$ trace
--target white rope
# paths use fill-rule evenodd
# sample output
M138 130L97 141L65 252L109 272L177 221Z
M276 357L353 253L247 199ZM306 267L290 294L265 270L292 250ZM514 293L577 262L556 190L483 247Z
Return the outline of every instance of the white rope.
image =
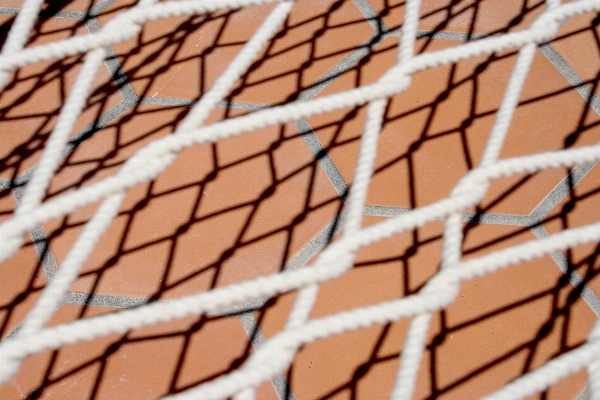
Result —
M41 0L26 0L0 53L0 91L5 87L14 69L38 62L85 54L85 61L70 92L19 205L10 219L0 224L0 262L4 262L20 249L25 234L45 222L70 214L84 206L101 201L99 209L89 221L15 336L0 345L0 384L10 379L27 356L65 345L189 316L212 312L250 300L269 298L294 290L299 291L285 328L259 348L240 369L168 398L177 399L217 399L235 396L236 400L255 399L257 387L290 367L300 347L316 340L377 324L411 318L392 395L394 399L411 399L433 313L447 308L455 299L461 282L571 247L600 240L600 222L568 230L465 261L462 260L462 212L481 203L492 179L600 161L600 146L583 147L498 161L519 97L538 44L552 40L563 20L587 12L600 11L600 0L585 0L566 4L548 0L543 14L526 30L487 38L446 49L414 56L420 0L407 1L396 65L373 84L337 94L257 111L247 115L203 126L209 114L229 92L295 6L291 1L280 2L211 87L195 105L173 134L155 141L133 155L116 175L47 201L43 201L50 182L56 172L72 129L84 108L96 74L109 48L137 36L146 22L162 18L200 14L273 2L269 0L213 0L160 3L155 0L141 0L138 5L114 18L98 32L24 49L42 4ZM44 328L98 242L113 221L128 189L156 178L185 148L336 110L367 104L367 116L352 184L349 194L341 239L325 248L310 267L284 272L201 293L48 328ZM364 228L362 221L376 157L383 116L390 97L402 93L410 84L411 76L423 70L509 49L519 49L519 54L478 167L466 174L447 198ZM340 277L352 267L356 253L360 248L441 218L445 220L440 270L418 294L317 319L309 319L321 284ZM590 395L600 399L600 324L596 324L586 343L510 383L488 398L493 400L522 398L548 388L555 382L582 369L587 369Z
M492 395L485 397L485 400L508 400L521 399L546 389L554 382L576 372L581 369L586 365L595 364L600 356L600 322L596 322L587 343L548 362L544 365L531 372L524 375Z
M20 52L25 45L32 29L35 23L44 0L26 0L21 7L17 16L0 53L0 57L9 57ZM4 90L10 76L11 70L2 68L0 71L0 91Z
M587 370L587 378L589 383L587 389L589 394L588 399L593 400L600 400L600 354L595 361L588 365Z

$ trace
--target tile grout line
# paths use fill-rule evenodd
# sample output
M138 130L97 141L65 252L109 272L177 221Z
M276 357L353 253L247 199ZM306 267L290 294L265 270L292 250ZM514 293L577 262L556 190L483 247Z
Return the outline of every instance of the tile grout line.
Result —
M550 62L565 78L595 112L600 115L600 99L549 42L538 46L538 48ZM580 164L571 171L535 208L530 215L535 221L540 221L565 198L595 165L587 164ZM555 263L565 274L595 315L600 318L598 304L598 296L585 282L569 262L563 252L555 252L551 257ZM534 235L543 234L548 234L544 227L539 225L531 228ZM587 388L583 387L574 400L587 400Z
M501 213L490 213L462 212L462 221L466 223L481 224L487 224L513 226L518 226L529 227L531 224L531 217L526 215L509 214ZM383 217L393 217L412 211L413 209L406 207L385 206L373 205L366 205L365 208L364 215ZM443 218L439 218L435 220L443 221Z
M387 38L387 35L374 34L361 44L319 78L307 88L302 91L294 102L307 101L313 99L342 75L347 72L356 64L374 50L374 48Z
M105 67L107 68L113 82L116 86L124 101L134 104L138 101L138 97L132 84L125 72L112 47L111 47L106 51L106 55L104 63ZM102 27L98 19L94 17L84 21L90 33L96 33L101 31Z
M302 92L300 96L304 99L312 99L336 79L329 78L335 75L340 76L366 55L387 36L375 34L367 43L372 42L367 50L362 46L335 66L316 82L328 80L328 81ZM304 120L301 127L310 129L308 135L302 135L332 183L342 198L347 194L348 186L306 120ZM128 103L133 100L147 104L157 104L147 98L138 99L129 80L123 70L112 48L110 56L106 63L108 69L124 100ZM553 64L576 86L582 81L555 50L547 43L545 50L540 46L545 55L552 54L552 58L548 57ZM503 224L502 221L509 221L507 225L521 225L528 222L526 216L509 216L505 214L484 214L477 216L477 223ZM356 6L373 28L383 26L386 31L386 35L397 35L400 31L390 31L382 21L377 25L372 21L376 14L370 5L363 0L352 0ZM468 39L479 38L472 35L441 32L419 31L419 36L454 39ZM400 208L383 210L382 206L367 206L366 215L391 216L404 210ZM105 0L95 6L91 14L95 15L115 1L116 0ZM91 32L97 32L101 27L96 18L92 18L85 22ZM160 104L178 105L187 100L179 99L164 99L157 99ZM268 105L255 105L251 103L245 103L245 107L239 108L256 109L268 107ZM0 8L0 13L16 13L19 9ZM471 214L465 213L463 220L467 222L474 222ZM81 18L80 13L63 14L68 17ZM36 232L37 239L45 240L43 232ZM582 92L577 90L584 96L593 99L586 91ZM557 66L556 60L561 61L565 65ZM325 158L316 155L325 154ZM569 71L565 75L564 71ZM125 82L120 85L120 81ZM593 106L592 102L587 101Z
M581 297L586 303L595 315L600 318L600 300L596 294L566 257L562 251L557 251L549 255L569 280L572 285L579 293ZM531 230L538 239L546 238L551 236L543 226L539 225L538 226L532 227Z
M238 315L238 317L242 325L244 330L248 336L254 349L260 348L266 341L264 334L252 312L245 312ZM280 400L297 400L286 378L284 373L281 373L271 379L272 386Z
M192 107L198 100L164 97L160 97L140 96L137 100L138 104L158 105L188 107ZM229 109L236 109L259 110L273 107L272 105L263 103L237 102L222 101L217 104L216 108Z
M532 219L532 223L540 223L565 197L575 189L575 188L592 169L597 164L591 164L585 163L577 166L564 177L532 211L529 216Z
M101 116L97 118L72 137L69 141L64 156L71 152L86 140L105 127L130 107L137 102L137 96L130 82L124 73L121 65L111 48L109 52L114 58L105 60L105 64L114 83L122 96L122 100ZM58 264L42 227L40 226L29 233L46 277L49 281L58 269ZM24 184L29 180L35 165L12 181L8 181L15 199L18 205L24 191ZM96 32L101 29L99 21L94 17L85 21L86 26L90 32ZM117 0L103 0L91 9L94 16ZM71 18L74 14L76 18L84 18L88 13L72 13L65 17ZM125 76L125 83L121 82L115 77ZM13 187L13 182L19 182L19 187ZM0 8L2 14L5 8Z
M107 295L101 294L92 294L81 292L68 292L63 300L63 304L106 307L117 308L133 308L156 301L152 299L132 296Z
M91 7L88 14L94 17L96 17L103 11L107 9L110 5L114 4L117 0L102 0L99 2Z
M331 239L337 235L341 230L341 224L344 217L343 212L341 216L335 217L282 267L282 271L289 271L298 269L303 267L330 243ZM117 308L128 308L135 307L155 301L169 301L167 300L154 300L149 298L129 296L98 294L91 294L80 292L68 292L65 298L65 304L99 306L103 306ZM256 299L247 302L241 305L225 308L217 312L209 313L206 315L219 316L231 315L255 311L261 307L265 303L267 299Z
M92 306L99 306L115 308L135 308L156 301L169 301L167 300L153 300L146 298L113 295L91 294L80 292L68 292L63 303L64 304L70 304ZM249 310L245 309L241 311L213 314L206 315L233 316L237 316L243 328L255 349L261 346L266 340L252 313L261 306L265 301L260 302ZM280 374L271 380L273 388L278 396L282 400L296 400L296 399L284 375ZM16 329L5 338L6 339L15 333Z
M417 31L417 38L427 38L443 40L468 41L472 41L481 39L494 35L484 34L476 34L462 33L442 31ZM396 31L390 31L390 34L394 32L393 36L399 36L401 32L395 33Z
M107 126L129 108L133 104L131 104L122 100L105 113L91 122L72 137L67 144L63 157L68 155L83 143L92 137L96 133ZM28 182L37 164L37 162L27 170L19 175L13 180L4 180L0 179L0 189L10 189L15 190L24 187ZM21 194L19 194L20 199Z
M38 17L52 19L50 18L71 19L84 19L88 14L85 12L67 11L63 11L49 12L45 10L41 10ZM0 14L7 15L17 15L21 8L0 7Z
M390 31L377 12L373 8L370 3L366 0L352 0L352 1L358 10L376 33L379 34Z
M551 62L567 79L593 109L600 115L600 101L587 85L582 85L583 81L570 67L562 57L548 44L539 46L539 48L548 57ZM343 199L347 193L348 185L344 180L345 190L341 192L341 186L337 181L341 175L314 132L306 120L297 127L299 132L308 131L309 135L301 135L317 159L337 191L344 194ZM595 293L585 282L578 272L570 269L567 265L568 261L562 252L557 252L551 256L554 261L565 274L595 315L600 317L600 301ZM352 0L374 30L380 28L373 25L370 19L371 14L374 10L370 6L366 8L362 0ZM559 191L554 189L549 195L545 197L532 214L537 216L542 211L544 206L548 206L555 201ZM443 33L432 33L418 32L418 36L425 37L451 39L462 38L461 35ZM577 172L585 172L581 178L593 167L586 165L576 167ZM532 215L516 217L519 223L525 222L529 223ZM535 236L542 235L540 228L530 228ZM321 163L322 153L331 161L331 165L327 162ZM471 35L463 35L469 40L481 38ZM400 31L393 33L389 31L385 35L400 35ZM483 214L478 217L478 223L487 217ZM497 219L512 220L504 216L498 215ZM372 212L373 208L366 208L365 212ZM465 213L463 219L471 216ZM561 183L565 181L570 176L563 179ZM305 139L311 137L310 142ZM513 217L512 222L516 222ZM577 397L581 397L581 392ZM310 128L309 132L306 127Z
M550 62L582 97L587 104L600 116L600 99L550 43L546 43L538 46L539 49ZM542 201L534 210L530 215L535 219L540 221L570 193L575 187L591 170L596 165L588 164L581 164L574 168ZM557 266L567 274L564 262L569 263L563 252L556 252L552 257ZM584 299L599 319L600 317L598 310L593 308L584 297ZM596 293L584 283L597 301L598 298ZM576 282L571 281L577 289ZM579 274L575 271L580 278Z
M565 74L556 64L553 59L550 58L547 53L553 54L552 53L553 50L559 58L560 57L559 61L562 60L567 67L570 68L558 53L548 44L546 45L539 46L542 51L559 70L564 75L575 88L595 111L600 114L599 109L600 111L600 101L599 101L597 96L590 90L588 86L584 84L582 80L575 74L576 77L579 78L579 81L573 81L577 83L573 83L571 80L572 76L570 77L566 75ZM128 78L124 75L123 74L124 78L125 84L121 87L117 81L117 79L123 79L121 78L117 78L116 80L115 76L120 76L116 74L118 73L116 72L122 72L122 68L120 65L119 61L114 57L114 60L116 60L116 63L110 64L108 58L106 63L107 67L111 73L113 80L117 86L123 97L123 100L128 103L134 98L132 97L135 96L135 101L138 101L137 96L134 91ZM493 222L486 222L489 223L496 224L500 224L502 223L494 222L492 221L500 221L504 218L509 217L508 220L510 220L513 222L509 224L511 225L515 225L519 224L519 225L529 217L526 216L511 216L508 214L485 214L485 213L478 217L477 223L487 223L482 221L487 215L487 217L492 219L489 220ZM455 40L458 38L463 38L467 36L468 35L462 34L456 34L444 32L429 32L431 33L419 31L420 32L418 33L423 35L419 37L431 37L441 39L446 39ZM559 189L557 185L557 188L550 193L536 208L533 213L532 211L531 217L533 217L535 212L537 217L544 207L540 207L544 204L546 208L551 203L556 202L556 204L570 192L569 190L562 198L557 201L556 201L556 196L552 198L551 197L556 190ZM52 17L61 18L81 18L85 17L86 13L66 12L62 12L62 11L52 15ZM365 17L370 25L375 29L379 29L379 28L375 23L374 21L367 17L361 8L361 6L364 10L365 3L364 0L353 0L353 1L357 7ZM12 11L14 10L18 10L19 9L0 8L0 14L15 14L17 13ZM334 78L329 83L325 84L323 88L320 90L315 90L316 93L315 93L312 97L310 92L305 95L309 98L312 98L322 91L326 87L332 82L336 79ZM335 170L339 174L339 178L341 175L337 169L337 168L333 162L329 157L327 153L321 143L321 148L327 157L331 162L331 164ZM581 281L583 281L583 286L579 286L583 289L581 294L583 298L584 294L585 288L589 288L582 279L580 275L575 270L576 277L578 276ZM4 180L0 180L0 187L4 187L9 186L10 188L11 182L11 181ZM323 78L328 78L328 75L331 76L335 74L339 71L333 71L333 69L332 69L322 78L318 81L316 82L322 81L325 79ZM20 196L23 192L19 193L16 191L21 190L23 189L21 188L13 188L13 193L18 202L17 196L21 197ZM469 220L476 214L474 213L465 213L463 217L463 220L469 218ZM105 3L104 7L106 7L114 2L114 0L105 1L107 0L104 1L96 5L95 7L101 5L99 4ZM386 35L384 38L388 36L395 36L400 34L394 31L388 31L387 33L386 31ZM87 21L86 24L89 28L91 26L95 23L89 21L98 21L94 18ZM368 206L366 207L371 207L370 211L372 212L376 212L377 208L382 206ZM583 398L585 398L585 388L584 388L577 397L579 400L583 393ZM74 298L72 299L74 302L76 297L77 299L79 295L76 295L75 292L68 293ZM399 208L394 208L393 212L403 212L403 209ZM278 391L278 395L280 395L280 393L277 388L275 382L276 381L272 381L276 391ZM592 308L592 305L590 305L590 308L597 314L595 315L599 315L597 309ZM317 140L318 140L318 138L314 132L310 127L309 125L310 130ZM591 293L593 294L593 298L598 303L598 299L592 291ZM342 69L342 73L346 72L350 68L349 67L346 69L340 68L341 71ZM145 98L138 102L148 104L150 104L145 101ZM547 46L552 50L550 51L547 49L542 49L543 46ZM247 109L257 109L261 107L261 106L259 106L255 108L247 107ZM48 249L49 253L52 257L53 260L55 258L53 257L50 249ZM576 288L578 288L577 287L573 281L574 280L570 277L571 282L573 283ZM254 318L251 313L248 312L245 314L249 314L253 320ZM81 295L88 296L99 296L97 295L91 295L83 294ZM111 56L114 56L114 51L113 52L111 48ZM34 232L32 232L32 238L33 239L35 244L35 239L33 236ZM585 173L589 172L591 168L591 166L589 166L589 168ZM347 192L348 185L344 182ZM369 6L370 10L374 13L374 10ZM42 237L46 238L43 235L43 229L41 232ZM184 101L186 100L176 99L172 99L175 100ZM145 299L140 299L140 301L142 300L146 302L148 301ZM264 335L262 335L262 330L261 333L263 341L264 339ZM366 54L365 55L369 53L372 50L368 50ZM357 61L361 59L364 55L360 57L359 57ZM582 169L585 169L584 165L581 165ZM560 262L568 262L566 259ZM381 20L381 22L382 26L386 27L385 26ZM309 122L305 121L304 121L307 126ZM322 165L320 159L318 164ZM473 38L473 35L470 35L469 38ZM319 85L314 86L318 88L321 86ZM548 232L544 230L544 231L547 236ZM260 331L260 327L255 327ZM338 187L336 187L336 189L339 193ZM542 234L543 236L543 233L538 232L538 234ZM390 212L390 210L386 210L386 212ZM559 262L555 260L556 261L558 265L560 263ZM586 301L586 303L589 301L584 298ZM9 336L10 336L14 331L9 334ZM302 96L305 92L304 92L300 95ZM533 230L537 228L532 228L532 232ZM38 251L38 249L36 246L36 251ZM564 257L564 256L561 252L560 254ZM15 181L19 179L20 177L16 179L15 180ZM381 39L377 44L382 40L384 39ZM329 178L329 174L326 173ZM564 181L564 179L561 183L561 185ZM42 263L44 263L44 260L42 260ZM55 259L53 263L56 263ZM240 320L242 320L242 317L240 317ZM256 326L256 322L254 319L254 321ZM283 375L283 379L285 380L285 378ZM123 91L121 90L126 87ZM380 21L380 18L377 19ZM133 93L133 96L130 94ZM337 65L333 68L337 67ZM575 72L571 70L573 73ZM247 104L251 104L253 103L249 103ZM262 106L262 108L266 107ZM303 134L303 138L305 137ZM512 217L512 221L510 218ZM553 254L553 258L554 260L554 256ZM88 303L89 305L89 302L87 299ZM141 303L139 304L143 304L145 303ZM338 76L341 75L340 73ZM378 14L377 17L379 17ZM92 29L89 30L92 31ZM313 149L310 150L313 151ZM313 154L315 154L314 151ZM89 23L90 25L87 24ZM357 51L356 49L355 52ZM554 58L554 53L553 56ZM233 108L235 107L230 107ZM246 107L241 107L244 108ZM121 114L120 112L119 115ZM367 214L370 215L372 214ZM534 234L536 233L535 231ZM130 298L125 298L128 299ZM126 300L129 301L131 300ZM335 183L334 186L335 187Z
M387 37L391 36L401 37L401 29L389 29L378 14L372 7L368 0L352 0L355 6L375 32L375 34ZM453 32L439 31L417 30L417 38L429 38L447 40L458 40L469 41L484 38L490 36L489 34L474 34Z
M354 50L320 77L311 86L300 93L295 101L297 102L310 100L314 98L366 56L380 43L386 38L376 32L358 47L360 48ZM348 194L349 186L341 174L316 134L306 119L304 118L293 122L296 129L342 200L345 201ZM363 0L353 1L361 13L365 12L367 13L374 12L368 3L365 5Z
M90 123L69 140L64 156L71 152L95 133L102 129L134 104L133 96L137 102L137 97L129 80L125 77L126 83L121 87L115 77L118 73L123 71L119 62L115 56L116 64L108 60L104 63L108 69L112 79L122 96L122 100L101 116ZM58 265L43 229L41 226L31 231L30 236L46 277L50 279L58 269ZM13 195L18 205L24 191L24 187L33 171L35 164L13 181L3 180L2 185L12 189ZM51 18L55 17L64 18L77 18L82 19L86 17L88 13L62 12L52 14ZM92 14L96 15L116 0L103 0L92 8ZM99 21L94 17L84 22L90 32L96 32L100 30ZM0 8L0 14L16 14L19 9ZM115 54L111 47L109 54ZM19 187L14 187L14 183L18 183ZM81 137L85 139L77 143ZM43 10L39 15L44 16Z
M318 161L343 199L347 193L348 186L320 142L320 141L306 120L304 121L314 136L312 142L306 140L307 135L301 135L314 155L316 149L319 153L323 151L326 157L332 163L321 162L322 158L318 157ZM336 78L330 79L335 75L340 75L346 72L355 63L349 63L348 67L340 63L331 70L317 82L313 89L302 93L307 98L313 98L330 84ZM257 347L265 341L264 336L254 317L251 312L247 312L239 316L241 322L252 341L253 346ZM582 279L576 270L574 275L570 280L580 293L582 297L598 317L598 299L596 295ZM354 3L365 17L374 30L381 30L381 26L387 31L389 31L383 22L370 6L370 5L363 0L353 0ZM498 223L502 221L511 220L512 224L520 224L529 222L527 216L512 216L512 220L508 215L500 214L493 215L489 214L482 214L478 219L477 223L483 223L486 218L491 219L491 223ZM470 40L479 38L472 35L458 34L443 32L418 32L418 37L429 37L438 39L461 40ZM272 380L273 386L279 397L283 400L287 393L287 399L295 399L284 375L282 374ZM573 85L584 98L589 99L587 101L598 114L598 99L592 92L590 96L585 90ZM372 50L372 46L363 56L364 49L357 49L351 55L357 56L357 61L361 59ZM575 400L582 400L587 397L585 394L586 388L584 387ZM365 11L376 14L377 23L365 15ZM550 196L556 192L554 191L544 199L540 205L551 203ZM251 318L254 326L252 337L249 331L249 321L244 321ZM463 221L467 219L471 220L475 213L464 213ZM324 84L317 83L331 79L331 82ZM247 107L249 109L257 109L265 107L259 106L255 108ZM399 35L395 32L388 32L390 36L395 34ZM555 257L557 256L553 254L553 259L559 264ZM340 178L344 185L339 185ZM378 41L374 45L380 43L384 38ZM541 210L539 206L534 211ZM342 61L349 60L350 56ZM343 191L338 190L345 186ZM581 166L585 170L587 166ZM590 166L585 173L589 172ZM334 180L330 179L333 174ZM561 252L559 256L564 256ZM565 258L564 262L569 262ZM334 69L339 66L338 70ZM368 7L365 7L365 2Z
M50 247L42 226L39 226L30 232L30 237L37 255L42 267L42 270L47 280L51 279L58 269L58 264ZM23 185L12 189L12 193L15 200L18 205L25 189Z
M587 395L587 385L582 388L582 389L575 398L574 400L587 400L588 396Z
M20 329L22 325L22 323L21 323L7 334L5 337L1 338L0 339L0 344L5 341L16 335L16 334Z
M315 157L342 199L347 195L348 185L337 168L320 141L306 120L302 119L294 124L312 153ZM539 214L543 207L551 204L555 198L555 189L538 206L530 216L524 216L505 214L497 214L483 213L478 215L474 213L463 213L463 222L504 225L531 226L532 217ZM325 82L320 85L316 84L313 88L301 93L298 99L307 100L315 97L338 77L349 70L351 66L368 54L378 44L384 39L380 39L374 44L369 47L369 51L363 48L356 50L335 66L316 82ZM406 209L377 206L366 206L365 215L392 216L405 211ZM476 35L458 34L419 32L422 37L426 36L440 39L440 35L447 35L443 38L452 39L475 39L486 35ZM560 269L561 266L557 260L553 257ZM578 170L583 170L588 167L582 166ZM593 297L597 299L596 294L592 291ZM588 291L592 289L586 286Z
M600 99L575 71L552 45L548 43L538 46L539 50L544 54L551 63L565 78L582 97L587 104L600 116Z
M303 118L293 122L296 129L306 145L321 168L326 175L341 199L345 202L350 188L316 134L306 119Z
M60 10L55 12L44 10L40 10L39 17L51 19L51 18L72 19L79 19L84 20L91 16L94 18L101 12L117 1L118 0L102 0L87 11L64 11ZM21 8L5 7L0 7L0 14L9 15L17 15Z

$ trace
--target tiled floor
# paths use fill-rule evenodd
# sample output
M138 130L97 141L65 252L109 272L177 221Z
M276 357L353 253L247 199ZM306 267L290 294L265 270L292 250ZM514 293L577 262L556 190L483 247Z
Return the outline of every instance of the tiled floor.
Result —
M84 267L50 325L208 290L289 269L302 268L336 236L348 187L352 183L366 108L357 106L185 150L173 164L154 181L130 190L115 220ZM514 378L583 343L600 310L599 246L591 243L463 283L458 301L434 317L418 379L415 399L473 399L496 390ZM139 38L115 45L95 81L92 95L72 134L69 150L46 195L49 200L115 174L129 157L154 139L169 135L247 41L273 6L268 5L204 16L163 19L146 24ZM149 399L179 392L238 368L255 349L282 329L297 293L290 293L268 301L245 305L222 315L189 318L69 346L29 357L9 384L0 387L0 398ZM373 180L369 191L365 225L447 197L459 179L478 164L517 54L510 51L416 73L408 91L391 99L385 115ZM219 108L209 116L209 123L280 104L332 94L374 82L394 63L405 3L399 0L299 0L286 22ZM500 158L600 143L598 84L600 73L599 15L583 15L565 23L555 40L538 48ZM556 170L495 180L479 208L464 214L464 257L476 256L600 220L600 174L595 166L583 164L571 170ZM408 322L404 320L317 341L301 349L291 369L260 387L256 399L381 399L391 391ZM0 98L0 222L11 217L80 67L82 56L20 68ZM354 268L342 278L322 284L311 319L416 293L439 268L442 222L437 221L360 250ZM94 204L38 227L18 254L0 266L0 338L13 334L98 205ZM544 1L423 0L417 53L443 49L485 36L526 29L544 9ZM47 1L28 46L95 31L137 2L131 0ZM585 375L579 372L533 398L548 399L585 398ZM22 1L0 0L0 32L4 39Z

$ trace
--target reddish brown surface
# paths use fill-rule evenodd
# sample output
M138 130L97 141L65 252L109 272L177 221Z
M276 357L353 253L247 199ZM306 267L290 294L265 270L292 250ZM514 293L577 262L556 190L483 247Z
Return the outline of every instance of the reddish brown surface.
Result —
M406 92L394 97L389 105L380 139L374 177L367 200L369 204L404 207L422 206L447 197L460 178L470 169L478 164L516 58L516 52L495 56L474 58L453 66L446 66L428 70L414 76L410 87ZM514 114L513 121L500 157L505 158L598 143L600 138L599 130L591 129L600 119L583 101L576 91L568 89L570 84L540 51L535 57L530 74L521 95L521 105ZM344 110L311 118L310 123L347 182L352 181L365 113L363 108L356 110ZM482 204L485 211L527 215L564 176L566 172L552 169L532 177L516 176L493 182ZM329 86L320 96L356 87L360 76L367 77L360 85L372 83L395 63L397 38L388 38L379 45L365 63L343 75ZM433 51L458 45L459 41L422 39L417 41L418 51ZM552 109L552 118L547 114Z
M3 92L0 107L0 126L2 145L0 152L0 179L14 179L31 167L37 162L68 93L71 89L81 65L82 57L73 57L62 60L45 62L24 67L16 72L13 79ZM120 100L117 88L111 80L107 68L102 68L96 78L94 86L88 102L88 106L75 125L75 132L77 132L106 112ZM88 33L88 31L79 19L42 19L38 25L39 31L31 40L31 45L38 45ZM13 18L6 15L0 15L2 33L6 34Z
M599 21L597 15L581 15L566 22L559 32L559 34L553 42L555 48L573 68L587 85L597 93L599 92L598 83L598 76L599 72L597 63L589 62L590 59L597 59L600 51L598 47L599 39Z
M153 183L139 186L132 190L124 202L120 213L82 271L82 277L71 286L73 290L86 292L97 290L102 293L131 296L172 298L276 272L281 268L285 260L302 248L340 210L338 196L293 127L289 125L281 128L268 128L254 134L228 139L213 145L196 146L188 150ZM67 159L62 171L57 175L50 190L51 196L83 182L92 182L115 172L127 157L152 140L169 133L173 126L162 127L164 122L175 120L188 108L140 105L90 140L91 146L82 146ZM56 258L60 262L81 230L81 224L91 216L95 206L75 213L66 220L56 220L45 225Z
M215 318L189 318L135 331L122 336L114 335L95 340L83 346L79 345L67 346L56 352L49 351L28 358L19 372L13 379L11 385L5 385L1 393L3 398L11 398L16 389L19 393L31 393L31 397L56 398L153 398L170 391L180 391L218 375L239 364L249 353L247 336L237 318L233 317ZM102 314L116 310L103 307L84 308L73 305L65 305L54 316L50 326L69 322L79 318ZM276 398L263 389L266 398Z
M544 9L544 2L509 0L501 2L468 0L456 2L448 1L423 0L421 4L419 29L480 34L501 33L523 29L529 26ZM374 0L369 2L387 26L392 29L401 27L404 16L405 1L399 0Z
M337 170L318 162L294 124L271 127L234 138L187 149L157 180L130 189L117 217L69 290L102 295L85 307L74 297L54 315L50 326L112 311L134 302L175 298L278 272L343 209L343 202L331 181L338 172L348 185L352 182L365 114L364 106L311 117L308 122ZM268 5L239 11L155 21L145 25L139 38L113 46L124 71L113 76L102 66L87 105L72 136L101 116L112 115L101 130L91 132L65 157L46 195L49 200L115 174L129 157L152 141L170 134L190 110L184 103L204 94L273 7ZM414 398L475 399L492 392L513 379L582 343L597 317L549 255L462 284L457 302L433 317ZM261 342L260 337L271 338L282 330L297 293L290 293L271 300L257 310L238 316L194 317L77 344L27 358L11 382L0 387L0 399L39 398L151 399L178 392L238 368ZM459 179L478 164L517 54L512 51L424 71L414 76L409 90L389 101L367 203L391 212L426 205L448 196ZM214 110L207 123L251 112L249 104L281 104L308 95L324 96L375 82L395 61L398 37L380 38L352 1L298 1L288 21L228 96L233 108ZM408 320L376 326L317 341L302 348L285 376L296 399L386 399L393 386ZM13 188L0 191L0 222L10 218L21 189L20 176L37 162L80 66L81 56L22 67L0 98L0 179ZM322 285L311 319L416 293L439 270L442 222L437 221L362 249L350 273ZM599 143L598 115L544 53L537 51L500 158ZM569 171L552 169L533 176L517 176L494 181L478 211L495 219L490 223L465 223L464 258L474 257L537 238L525 219ZM543 2L423 2L419 29L458 33L487 34L526 29L543 10ZM47 281L30 237L20 252L0 266L0 336L4 338L19 325ZM552 46L591 89L597 92L599 43L592 27L598 17L586 15L565 23ZM594 168L545 218L539 226L551 234L598 220L598 168ZM43 225L52 257L60 265L83 226L98 207L97 203ZM78 18L41 18L29 46L89 32ZM596 242L563 254L593 291L600 292ZM555 384L549 391L532 398L573 399L586 384L581 372ZM404 2L374 0L369 2L389 29L401 26ZM369 54L334 78L320 79L369 39L373 47ZM451 39L418 38L416 52L428 52L459 45L467 38L456 36ZM133 5L134 1L116 1L96 17L101 25ZM48 16L57 10L79 12L91 6L87 1L63 2L44 7ZM275 387L269 381L260 387L256 399L277 399ZM381 209L370 208L364 225L383 221ZM0 14L1 32L5 35L14 16ZM249 340L248 322L255 318L261 329ZM0 1L0 7L19 7L20 1Z

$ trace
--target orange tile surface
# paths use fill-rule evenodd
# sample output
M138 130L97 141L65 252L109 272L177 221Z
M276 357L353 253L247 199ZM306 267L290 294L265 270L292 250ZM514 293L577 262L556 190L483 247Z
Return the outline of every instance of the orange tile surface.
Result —
M18 70L11 82L3 92L0 107L0 139L3 145L0 151L0 179L15 179L34 165L38 160L55 123L60 109L73 85L81 65L82 57L71 57L63 60L44 62L27 66ZM108 70L104 67L96 77L86 110L79 118L72 136L74 143L83 132L89 131L88 125L96 120L119 102L121 98ZM80 19L64 18L40 19L36 27L37 33L31 37L28 47L65 39L77 35L83 35L90 32ZM1 26L0 33L5 39L12 18L7 15L0 15Z
M279 128L268 128L250 135L232 138L210 145L197 146L184 151L178 160L152 183L136 187L125 200L120 213L82 271L82 276L71 288L76 291L99 291L106 294L160 298L178 297L276 272L335 216L340 207L340 199L292 124ZM114 174L127 158L152 140L170 133L173 128L171 122L187 112L188 108L140 105L127 112L89 141L90 146L82 146L66 158L61 172L57 174L49 191L50 198L74 187ZM97 208L89 207L75 213L65 220L55 220L44 226L56 258L60 264L84 224Z
M387 110L368 200L368 204L401 207L423 206L445 198L463 175L478 164L516 58L516 52L498 56L474 58L458 64L431 69L416 75L407 91L392 98ZM600 119L596 113L591 113L578 92L568 89L570 85L542 52L536 54L532 68L535 72L529 76L521 96L521 106L516 111L500 158L508 158L578 146L595 144L600 141L599 131L593 128ZM314 117L309 120L315 132L347 182L352 181L366 109L343 110ZM565 171L551 170L532 177L517 176L493 182L481 206L485 211L527 215L564 176ZM377 47L366 62L335 81L320 96L374 82L395 62L397 38L388 38ZM417 52L438 50L458 45L459 41L419 39L417 43ZM548 118L549 108L557 118ZM365 76L369 80L359 81L357 76Z
M55 326L160 300L174 299L306 266L337 236L347 192L353 181L367 107L347 108L188 148L156 180L133 187L48 325ZM590 243L501 270L461 284L458 299L444 311L434 313L413 397L417 399L476 399L492 392L555 357L581 345L600 314L598 243ZM117 174L128 159L151 142L171 135L189 112L192 103L206 93L275 6L263 5L239 10L162 19L146 23L138 37L114 45L95 79L91 95L71 134L68 149L46 193L46 202ZM238 369L259 347L283 330L297 295L296 291L214 315L191 317L69 345L28 357L10 382L0 387L0 399L36 398L153 399L175 394ZM518 54L513 50L429 69L414 75L407 91L390 99L385 113L363 225L368 226L411 209L445 199L465 173L477 167ZM298 0L287 20L204 124L214 123L272 106L339 93L376 82L395 63L405 4L404 0ZM588 14L566 21L553 41L538 47L501 154L503 159L600 143L598 15ZM463 215L463 259L470 259L600 220L599 167L582 165L494 180L481 204ZM409 321L405 319L318 340L301 348L290 369L258 387L256 399L384 399L393 388ZM0 96L0 224L12 216L76 78L84 57L74 56L62 60L37 63L18 69ZM416 294L439 271L444 222L437 220L361 249L349 273L321 285L311 320ZM0 266L0 338L8 343L100 204L96 203L47 222L28 235L21 251ZM452 48L484 36L526 30L544 10L543 1L422 1L415 54ZM136 0L46 2L27 47L98 31L112 19L135 6ZM580 372L558 382L534 399L585 399L586 373ZM0 0L0 40L4 41L22 1Z
M600 50L600 44L598 40L599 31L597 15L581 15L566 22L553 42L553 47L558 51L565 61L569 63L582 81L584 83L597 94L599 93L598 82L598 75L600 72L597 63L587 62L591 59L597 58Z
M236 11L220 12L209 16L183 17L154 21L146 24L139 38L115 46L115 51L137 94L151 97L171 97L196 99L208 89L258 27L274 5L264 5ZM351 2L313 1L299 1L285 24L232 91L227 100L233 101L277 104L293 100L304 90L309 88L346 56L369 39L373 34L372 28ZM112 17L122 7L118 1L98 18L102 22Z
M423 0L420 9L419 30L443 31L479 34L488 34L505 33L511 31L523 29L529 26L544 9L544 2L509 0L501 2L486 0L482 1L470 0L456 2L450 1ZM400 0L373 0L369 2L385 24L391 29L400 28L404 17L405 2Z
M235 316L211 318L201 317L184 319L139 330L123 335L111 335L82 345L78 344L65 347L56 352L48 351L28 358L20 372L12 378L11 383L0 388L0 397L13 398L13 393L29 393L30 397L62 398L91 398L108 399L123 398L140 399L153 398L166 393L177 393L229 370L244 362L252 348L245 331ZM49 326L70 322L79 318L118 311L112 308L65 305L54 316ZM271 388L270 392L263 390L264 398L277 399Z

